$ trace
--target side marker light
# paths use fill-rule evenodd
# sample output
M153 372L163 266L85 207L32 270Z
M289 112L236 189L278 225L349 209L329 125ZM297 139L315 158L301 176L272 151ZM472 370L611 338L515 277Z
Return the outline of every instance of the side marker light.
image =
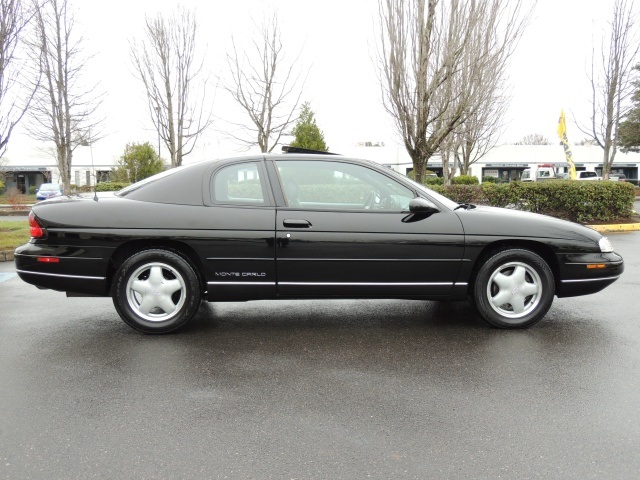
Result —
M59 263L60 259L56 257L37 257L37 261L41 263Z

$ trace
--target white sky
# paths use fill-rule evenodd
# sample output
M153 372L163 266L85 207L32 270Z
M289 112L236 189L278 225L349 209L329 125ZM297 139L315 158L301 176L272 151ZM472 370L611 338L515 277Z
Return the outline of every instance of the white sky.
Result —
M383 109L375 67L377 0L328 0L316 1L284 0L244 0L222 1L189 0L181 3L197 9L202 47L206 49L206 65L213 77L224 73L226 66L224 56L231 43L231 34L240 42L249 40L255 28L253 20L260 22L264 14L277 10L287 58L292 59L302 50L300 61L304 67L310 67L302 99L309 102L333 152L361 141L384 141L387 145L400 142L389 117ZM513 143L528 134L541 133L553 142L560 108L564 108L569 119L568 133L571 143L584 139L571 120L573 114L579 119L589 118L589 87L586 70L591 58L592 38L599 39L610 16L613 0L539 0L531 22L513 57L509 83L511 87L511 106L507 115L502 143ZM121 155L127 142L149 142L157 146L157 136L147 115L146 102L142 85L134 76L129 57L129 40L143 33L144 15L170 11L177 3L169 0L111 0L107 2L75 0L77 33L83 33L85 53L94 55L89 64L88 79L100 79L100 87L106 94L102 108L107 136L94 146L95 163L110 163ZM224 127L218 122L211 127L186 162L233 154L238 148L217 131ZM20 160L39 145L18 131L12 139L6 156L15 164L25 163ZM225 91L218 89L215 95L214 114L223 118L237 114Z

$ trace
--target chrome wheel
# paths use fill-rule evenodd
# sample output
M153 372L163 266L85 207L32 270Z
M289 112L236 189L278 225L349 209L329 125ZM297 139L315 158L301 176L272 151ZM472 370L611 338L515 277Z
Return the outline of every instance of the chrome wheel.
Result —
M134 254L123 262L114 277L113 303L121 317L129 326L146 333L166 333L180 328L196 313L201 300L201 288L197 274L187 259L177 252L160 249L148 249Z
M555 292L555 283L553 273L548 263L538 254L530 250L515 248L502 248L481 259L471 291L472 299L481 317L491 325L501 328L521 328L530 326L542 319L551 306Z
M178 271L169 265L162 263L150 263L141 266L130 276L126 286L127 300L130 308L142 318L149 321L166 321L179 312L185 301L185 281Z
M499 267L491 274L486 291L490 306L499 314L507 318L514 319L526 316L538 306L541 297L542 285L539 274L529 265L521 262L510 262Z

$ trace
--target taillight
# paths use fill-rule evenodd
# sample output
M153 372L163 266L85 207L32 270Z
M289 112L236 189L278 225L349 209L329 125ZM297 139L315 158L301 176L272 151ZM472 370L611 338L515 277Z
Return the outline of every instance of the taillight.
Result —
M32 210L29 215L29 219L30 233L31 237L36 239L46 237L46 231L39 222Z

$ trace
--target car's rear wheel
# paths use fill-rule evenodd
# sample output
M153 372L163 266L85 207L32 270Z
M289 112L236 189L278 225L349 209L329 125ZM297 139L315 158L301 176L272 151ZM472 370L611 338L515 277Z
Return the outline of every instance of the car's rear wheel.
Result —
M484 262L477 273L472 292L474 302L479 313L485 321L494 326L502 328L522 328L530 326L542 319L551 306L555 292L555 285L552 271L544 259L532 251L521 249L505 249L495 253Z
M128 258L116 272L113 300L116 309L123 320L133 328L146 333L164 333L177 329L186 323L197 311L200 301L200 291L198 279L192 267L185 259L170 251L158 249L153 249L140 252Z

